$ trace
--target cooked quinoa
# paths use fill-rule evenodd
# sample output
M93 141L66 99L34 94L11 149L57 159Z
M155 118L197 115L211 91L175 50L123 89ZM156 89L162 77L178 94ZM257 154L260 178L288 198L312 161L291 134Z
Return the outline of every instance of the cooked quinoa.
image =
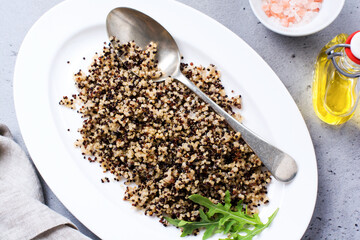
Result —
M75 144L89 160L99 162L104 170L112 172L115 180L126 179L127 186L124 199L131 202L133 206L144 210L146 215L168 216L189 221L199 220L199 206L188 199L191 194L199 194L211 199L215 204L224 199L225 191L229 190L234 204L241 200L248 205L249 212L256 212L259 205L267 202L267 185L271 182L270 172L265 169L260 160L243 140L240 133L233 131L221 116L217 114L184 85L169 77L164 82L156 83L151 80L162 76L162 71L158 69L156 57L156 43L150 43L144 51L133 42L121 45L115 38L110 43L103 48L103 53L95 56L87 74L81 70L75 74L75 82L80 92L71 99L64 97L60 104L74 108L74 102L78 100L81 106L78 111L84 119L83 125L79 130L81 137ZM212 65L205 67L182 63L181 71L215 102L240 121L242 116L233 112L233 108L241 108L241 96L229 98L226 94L220 79L220 72Z

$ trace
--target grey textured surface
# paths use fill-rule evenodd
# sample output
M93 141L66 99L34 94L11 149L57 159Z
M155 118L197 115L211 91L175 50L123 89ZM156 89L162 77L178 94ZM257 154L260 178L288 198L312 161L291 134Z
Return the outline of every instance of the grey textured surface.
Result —
M360 207L359 203L360 195L360 147L360 107L352 120L340 127L331 127L319 121L313 112L311 98L311 88L313 64L319 50L333 37L341 32L350 33L360 29L360 2L356 0L348 0L339 17L329 27L318 33L307 37L295 38L286 37L273 33L260 24L253 14L247 0L179 0L182 2L206 14L223 24L242 38L262 56L278 75L287 88L297 104L308 126L316 151L319 175L319 189L315 212L303 239L360 239L360 234L358 224L360 224ZM8 125L16 139L23 149L26 149L17 123L13 100L13 86L12 81L15 62L20 45L27 32L36 20L49 9L62 0L0 0L0 11L0 117L0 122ZM76 220L58 200L48 187L45 182L41 179L45 193L46 202L51 208L69 218L77 225L82 232L92 238L98 238ZM296 218L288 220L296 224Z

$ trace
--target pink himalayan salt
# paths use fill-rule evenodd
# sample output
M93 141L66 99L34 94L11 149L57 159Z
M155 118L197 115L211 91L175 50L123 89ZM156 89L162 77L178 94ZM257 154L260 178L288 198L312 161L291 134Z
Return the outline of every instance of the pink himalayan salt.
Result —
M299 23L307 23L314 17L315 17L320 10L321 6L323 0L262 0L262 8L265 13L269 18L276 19L282 26L287 27L292 26L296 24L299 25Z

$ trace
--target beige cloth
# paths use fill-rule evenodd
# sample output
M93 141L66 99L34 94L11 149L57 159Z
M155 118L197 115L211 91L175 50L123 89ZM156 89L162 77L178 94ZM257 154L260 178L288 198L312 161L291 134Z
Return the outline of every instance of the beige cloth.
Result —
M73 239L80 240L89 238L79 232L74 224L64 217L55 212L42 203L44 202L41 186L33 168L25 153L21 149L12 139L9 129L4 125L0 124L0 239L12 240L25 239L23 240L34 239Z

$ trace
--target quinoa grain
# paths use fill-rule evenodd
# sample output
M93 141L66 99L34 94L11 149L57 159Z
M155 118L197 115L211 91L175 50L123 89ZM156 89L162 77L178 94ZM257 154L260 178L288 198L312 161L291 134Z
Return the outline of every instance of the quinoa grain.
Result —
M249 212L256 212L259 205L268 202L267 187L271 180L269 171L265 169L260 160L243 140L240 133L234 132L224 120L185 86L169 77L163 82L155 84L152 80L163 75L155 60L157 44L152 42L143 50L132 42L120 45L118 40L111 38L111 44L103 47L103 53L95 56L87 74L81 70L73 76L80 93L71 99L64 97L59 104L75 109L75 100L79 101L81 106L78 110L84 120L83 124L79 131L82 137L76 141L75 146L80 148L83 155L88 156L90 162L98 162L105 172L110 171L117 181L125 177L127 186L124 199L131 202L133 206L144 210L146 215L168 216L189 221L199 220L199 206L188 199L191 194L201 194L217 204L224 198L226 190L230 190L234 205L241 200L248 205ZM234 113L233 108L241 108L241 96L228 98L221 83L219 71L212 65L205 67L182 63L181 71L214 101L241 122L241 115ZM108 182L109 178L102 178L101 182ZM166 220L159 221L166 225Z

